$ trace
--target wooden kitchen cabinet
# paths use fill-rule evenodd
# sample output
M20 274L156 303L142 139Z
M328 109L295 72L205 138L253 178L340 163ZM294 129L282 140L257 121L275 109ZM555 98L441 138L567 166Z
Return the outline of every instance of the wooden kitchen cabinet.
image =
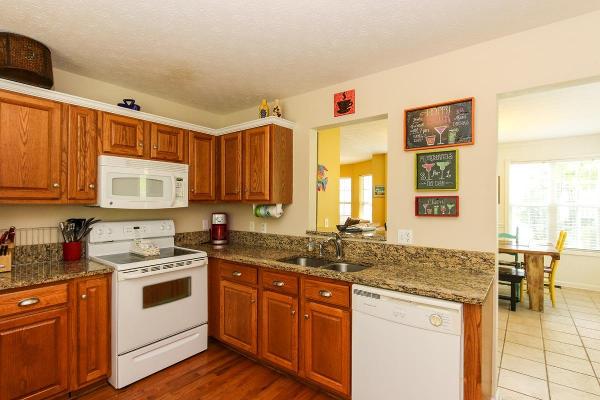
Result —
M42 399L62 393L66 393L68 389L68 346L69 342L68 325L68 309L67 306L0 320L0 377L0 399L7 400L25 399L30 400Z
M61 138L61 104L56 102L3 91L0 92L0 199L7 200L34 200L52 203L61 199L64 179L61 173L62 161L63 156Z
M350 364L351 342L351 326L350 311L312 301L304 301L302 311L303 315L302 324L303 373L306 378L342 394L348 396L350 392L350 380L351 368Z
M289 295L268 291L263 291L261 299L262 308L261 319L261 344L260 357L268 361L273 364L294 372L298 372L298 299Z
M97 196L97 166L98 144L98 111L77 106L67 105L63 107L65 111L64 119L66 126L68 167L67 174L67 198L69 202L95 204Z
M77 364L76 389L108 375L110 362L110 314L109 287L110 279L107 275L95 278L80 279L76 282L77 332Z
M187 131L183 129L152 123L151 126L151 148L150 155L152 159L171 162L182 162L186 161L186 153Z
M136 157L143 157L145 154L146 139L144 121L129 117L114 114L102 113L102 153L106 154Z
M225 342L239 349L255 355L257 354L258 337L257 326L257 297L258 293L256 288L224 280L220 280L220 339Z
M258 202L274 204L278 203L287 204L292 203L293 157L292 130L275 125L268 125L244 131L243 138L243 201L256 203Z
M227 201L242 201L242 132L237 132L224 135L219 137L220 145L220 186L220 200Z
M189 132L189 200L208 201L212 201L216 199L215 187L216 179L216 167L215 163L216 155L216 143L217 139L215 136L194 132Z

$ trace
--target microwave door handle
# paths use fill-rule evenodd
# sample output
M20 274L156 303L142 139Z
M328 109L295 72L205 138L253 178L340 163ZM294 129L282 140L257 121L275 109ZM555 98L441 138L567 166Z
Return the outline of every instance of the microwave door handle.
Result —
M176 179L173 175L169 178L171 179L172 187L172 200L171 204L172 208L174 206L177 199L176 190Z

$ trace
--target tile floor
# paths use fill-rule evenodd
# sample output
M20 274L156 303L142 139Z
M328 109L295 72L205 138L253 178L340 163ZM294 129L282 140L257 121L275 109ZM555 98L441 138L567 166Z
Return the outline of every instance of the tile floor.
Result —
M565 288L557 290L557 307L553 309L547 293L544 313L530 311L527 307L527 300L519 304L516 312L510 312L506 301L499 300L498 347L498 380L502 400L529 400L533 399L552 400L600 400L600 292L595 292Z

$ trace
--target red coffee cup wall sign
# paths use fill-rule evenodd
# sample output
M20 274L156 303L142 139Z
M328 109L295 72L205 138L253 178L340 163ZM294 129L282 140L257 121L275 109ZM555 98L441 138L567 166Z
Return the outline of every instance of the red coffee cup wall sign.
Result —
M342 116L356 113L355 112L355 89L354 89L334 94L334 117Z

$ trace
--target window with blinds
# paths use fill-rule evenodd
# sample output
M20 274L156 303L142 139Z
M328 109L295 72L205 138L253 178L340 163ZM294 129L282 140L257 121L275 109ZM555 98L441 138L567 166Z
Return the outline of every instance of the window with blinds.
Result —
M565 248L587 250L600 250L600 157L587 159L514 163L510 164L508 183L509 192L508 211L510 231L514 232L518 226L521 238L539 243L555 243L559 231L564 230L568 232Z
M349 177L342 177L339 181L339 204L340 224L344 224L349 216L351 218L351 211L352 205L351 201L352 195L352 179Z

